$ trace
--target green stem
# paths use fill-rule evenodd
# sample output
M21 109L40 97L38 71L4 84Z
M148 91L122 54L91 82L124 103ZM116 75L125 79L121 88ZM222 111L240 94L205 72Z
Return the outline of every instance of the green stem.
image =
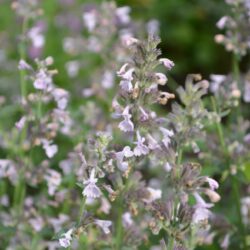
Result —
M174 238L173 237L169 237L168 244L168 250L173 250L174 248Z
M123 206L122 199L119 199L118 206L118 213L116 229L116 240L115 238L116 242L115 241L116 248L114 249L118 250L121 250L122 238L123 233L122 220Z
M26 50L25 39L25 35L28 25L28 19L26 18L24 18L22 26L22 32L21 37L22 35L21 41L19 47L19 49L20 59L25 60L26 58ZM22 99L25 100L27 93L26 73L25 71L26 70L20 70L20 75L21 87L21 91Z
M240 232L240 234L243 239L244 250L247 250L246 235L245 227L242 220L241 211L240 197L239 184L237 179L233 176L231 176L231 180L233 185L233 190L236 207L237 213L238 221ZM228 168L230 165L230 154L229 154L227 146L226 146L223 132L222 127L220 122L216 122L216 126L218 135L220 140L220 143L224 153L227 162ZM218 112L217 109L216 102L214 98L215 97L211 97L213 109L216 113Z

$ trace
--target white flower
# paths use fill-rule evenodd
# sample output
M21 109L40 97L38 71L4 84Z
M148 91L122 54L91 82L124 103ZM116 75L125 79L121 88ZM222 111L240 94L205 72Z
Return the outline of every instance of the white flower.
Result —
M246 103L250 103L250 82L248 81L246 81L245 84L244 89L244 93L243 98Z
M31 67L25 60L21 59L19 62L18 67L19 70L30 70L31 68Z
M218 182L211 178L207 177L206 176L206 181L207 181L209 185L212 190L217 189L219 186Z
M139 109L141 112L141 120L144 121L148 120L149 118L149 116L144 109L140 106Z
M28 37L31 41L33 46L36 48L42 48L45 42L45 38L43 34L42 33L42 29L39 27L34 27L30 29L27 35L28 35Z
M172 167L167 161L164 165L164 170L165 168L166 172L170 172L172 169Z
M125 132L133 131L134 129L134 125L132 121L129 119L133 116L129 113L129 107L127 106L124 110L122 114L122 115L124 119L122 122L120 122L118 126L120 129L121 130Z
M46 155L50 158L52 158L58 151L58 146L54 144L50 144L53 142L51 141L46 140L48 139L44 139L42 140L43 148L45 151Z
M154 189L150 187L147 188L147 189L149 193L149 197L147 199L143 199L144 202L149 203L150 203L156 200L161 198L162 196L162 190L158 189Z
M45 176L46 182L47 180L48 188L48 193L50 196L54 195L57 188L61 183L61 174L58 172L54 170L50 169L49 170L48 168L47 173Z
M195 211L193 215L192 221L196 224L203 221L208 219L210 217L211 213L208 209L209 207L210 209L213 205L214 204L206 203L203 199L198 193L195 193L193 194L196 200L197 204L195 206Z
M127 212L125 212L122 216L122 223L125 228L127 228L133 224L133 220L132 219L131 213Z
M26 121L26 117L25 116L21 117L21 119L17 122L15 124L16 128L20 131L22 130L24 126Z
M165 75L162 73L155 73L156 79L157 79L156 82L160 85L165 85L167 81L167 79L166 75Z
M65 90L61 88L55 88L54 90L53 88L52 94L54 98L57 103L57 107L62 110L64 110L66 107L68 103L68 92Z
M121 80L119 85L122 87L120 88L126 92L131 93L133 90L133 86L131 81L127 80Z
M171 130L165 129L167 128L160 127L160 131L163 133L163 137L162 141L166 148L168 148L170 141L170 136L171 138L174 134L175 133Z
M109 234L110 233L110 229L109 228L112 224L112 222L108 220L100 220L96 219L95 222L95 224L101 228L105 234Z
M129 47L131 46L139 43L139 40L135 38L130 36L131 35L126 35L125 37L125 34L122 38L123 42L125 45L125 46Z
M214 74L210 75L211 82L210 85L210 91L213 93L217 92L221 84L226 80L226 76L224 75L217 75Z
M124 157L129 158L133 156L134 155L133 150L132 152L129 146L125 146L123 150L119 152L116 153L116 157L117 163L118 168L122 171L126 171L128 167L128 162L124 161Z
M173 66L174 68L175 63L174 65L174 62L166 58L163 58L159 59L159 63L160 61L166 68L170 70Z
M137 136L137 142L134 142L135 145L136 143L136 147L134 149L134 155L136 156L147 155L149 153L149 149L145 144L144 146L145 139L143 136L142 138L138 130L137 132L136 132Z
M223 16L216 24L216 26L220 29L224 29L226 25L229 20L229 17L227 16Z
M45 90L49 88L50 86L51 88L52 82L52 77L45 73L45 71L41 69L37 74L36 74L34 83L33 84L35 88L41 90Z
M74 61L70 61L66 63L65 67L67 71L68 76L72 78L76 77L78 74L80 68L80 64L79 61L75 60Z
M95 178L95 169L92 169L89 179L85 180L84 179L83 185L84 183L85 187L82 193L82 194L88 198L96 199L97 198L101 196L101 192L98 186L96 186L96 184L98 180L99 179Z
M59 239L59 243L62 247L66 248L70 246L72 239L72 237L73 229L71 229L69 230L61 236L63 236L63 237Z
M115 13L119 19L122 24L128 24L130 22L130 18L129 14L131 10L131 8L127 6L123 6L125 7L120 7L116 9Z
M95 11L94 10L87 12L83 13L82 17L85 25L86 25L87 28L89 32L92 32L96 26L97 24L97 16Z
M160 148L160 146L157 141L158 140L156 140L149 134L147 134L148 144L148 148L152 150L154 150L158 148Z
M111 89L109 88L113 87L114 83L114 76L112 72L113 71L108 71L108 70L104 72L103 77L101 83L102 87L106 89Z

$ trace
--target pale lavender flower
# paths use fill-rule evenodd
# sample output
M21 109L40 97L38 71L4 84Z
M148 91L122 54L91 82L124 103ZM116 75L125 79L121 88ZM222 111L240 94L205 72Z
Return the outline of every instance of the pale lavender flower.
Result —
M145 199L143 199L144 202L149 203L150 203L156 200L161 198L162 196L162 190L158 189L154 189L150 187L148 187L147 190L149 193L149 197Z
M34 83L33 84L35 88L41 90L45 90L49 88L50 86L51 88L52 83L52 79L50 75L46 74L44 70L42 69L41 68L37 74L36 74Z
M148 120L149 118L149 116L144 109L140 106L139 109L141 112L141 120L144 121Z
M229 19L229 17L227 16L223 16L216 24L216 26L220 29L224 29Z
M164 168L166 172L170 172L172 170L172 166L167 162L164 164Z
M43 218L39 216L35 218L32 218L28 220L33 229L37 232L40 232L43 228L45 223L44 222Z
M203 200L203 198L197 193L195 193L193 194L196 200L197 204L195 206L195 212L194 212L192 220L194 221L192 222L196 224L198 223L208 219L211 215L211 212L207 209L210 208L214 205L213 204L207 203Z
M152 36L153 34L154 36L159 34L159 27L160 25L158 20L154 19L153 19L149 21L148 21L146 25L147 30L148 34Z
M62 247L66 248L70 246L71 245L72 237L73 229L71 229L69 230L61 236L63 236L63 237L59 239L59 243Z
M22 117L21 118L18 122L15 123L16 128L20 131L24 128L26 120L26 117L24 116Z
M133 90L133 86L131 81L127 80L121 80L119 86L120 84L121 89L128 93L131 93Z
M95 28L97 24L97 14L95 10L91 10L91 11L83 13L82 17L85 25L89 32L92 32Z
M211 178L207 177L206 176L206 181L207 181L209 185L212 190L217 189L219 186L218 182Z
M168 79L167 78L165 74L161 73L155 73L156 79L157 84L161 85L165 85Z
M220 243L221 248L225 250L228 249L230 242L230 234L226 234L222 241Z
M104 213L107 214L109 214L111 209L111 205L109 201L104 197L102 197L101 200L101 205L99 210Z
M149 149L154 150L158 148L160 148L160 146L157 141L158 140L156 140L151 136L153 135L147 134L148 146Z
M126 35L124 35L122 38L123 42L125 45L125 46L129 47L131 46L139 43L139 40L129 35L124 36Z
M224 75L219 75L214 74L210 75L211 80L210 87L210 91L213 93L217 92L221 84L226 80L226 76Z
M95 219L94 223L102 229L105 234L109 234L110 232L109 226L110 228L112 224L112 221L106 220L101 220Z
M19 62L18 67L19 70L28 70L33 69L31 67L25 60L21 59Z
M54 144L50 144L53 142L46 139L42 139L43 149L44 149L46 154L49 157L47 158L52 158L58 151L58 146Z
M250 82L248 81L246 81L244 87L244 93L243 98L246 103L250 103Z
M62 110L63 110L67 107L68 101L68 97L69 99L68 95L69 95L67 91L61 88L55 88L54 90L53 88L52 94L54 98L57 103L57 107Z
M37 48L41 48L43 47L45 42L45 38L42 32L42 28L40 26L36 26L32 28L31 28L28 33L28 35L27 33L29 39L31 40L33 47Z
M103 75L102 79L101 84L104 89L109 89L113 87L114 85L114 75L112 71L106 70Z
M160 131L163 133L163 137L162 141L166 148L168 148L171 141L170 139L174 134L175 133L171 130L165 129L167 128L160 127Z
M115 12L116 16L118 17L120 22L125 25L129 23L130 22L130 18L129 14L131 10L131 8L127 6L122 6L124 7L117 8Z
M144 144L145 140L145 138L140 135L139 131L136 132L137 136L137 142L134 142L135 145L136 143L136 147L134 149L134 155L136 156L147 155L149 152L149 148Z
M54 170L50 169L49 170L48 168L47 173L45 176L46 182L47 180L48 189L48 193L50 196L54 195L56 190L61 183L61 174L58 172Z
M124 119L122 122L120 122L118 126L120 129L121 130L125 132L129 132L134 130L134 125L132 121L129 119L133 116L129 113L129 106L126 106L126 107L123 112L122 115Z
M171 69L173 68L175 64L174 63L174 62L166 58L163 58L159 59L159 63L160 61L166 68L170 70Z
M130 227L133 223L133 220L130 212L125 212L122 216L122 223L125 228L126 228Z
M79 62L76 60L72 61L70 61L66 63L65 67L68 75L71 78L73 78L77 76L79 72L80 66Z
M83 185L84 183L85 187L82 193L82 194L88 198L93 199L99 198L101 196L101 192L99 188L96 184L98 180L99 179L95 178L95 169L92 169L89 179L85 180L84 179Z
M125 146L123 150L119 152L116 152L116 156L117 164L118 168L122 171L126 171L128 167L128 162L126 161L124 161L124 157L129 158L133 156L134 155L133 150L132 152L129 146Z

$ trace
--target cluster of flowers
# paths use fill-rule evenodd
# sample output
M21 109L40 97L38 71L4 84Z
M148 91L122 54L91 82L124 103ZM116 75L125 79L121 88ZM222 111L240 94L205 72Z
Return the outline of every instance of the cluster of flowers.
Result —
M124 246L132 247L139 246L144 240L142 236L149 237L147 227L151 228L152 232L157 235L161 229L166 231L168 250L180 247L184 249L193 249L198 242L209 234L208 220L212 215L209 208L213 207L213 203L219 201L220 197L215 191L218 187L218 182L208 177L200 175L200 165L181 161L181 152L180 148L185 146L184 138L187 139L187 133L191 138L203 128L201 121L207 114L199 105L201 96L205 94L208 87L208 82L203 80L193 85L193 78L200 80L199 76L189 76L187 80L186 89L180 88L179 94L187 108L182 108L177 104L173 105L173 111L168 118L158 117L156 112L152 108L153 104L159 103L164 105L176 95L162 91L158 87L167 83L167 76L154 70L161 64L169 70L175 65L172 61L164 58L158 59L159 53L157 46L159 42L158 38L149 37L148 41L142 42L134 38L129 38L127 43L132 52L131 60L120 68L117 74L121 79L118 93L113 100L113 117L121 120L117 127L124 133L123 140L128 142L122 146L111 145L113 140L110 136L111 131L98 133L96 140L91 139L91 153L86 149L85 153L89 157L82 157L85 176L89 176L83 180L83 190L84 202L87 206L99 203L99 209L107 214L117 222L113 229L116 249L120 249ZM85 213L81 214L82 218L79 224L62 235L58 242L64 247L68 247L73 237L78 235L79 231L83 231L86 226L85 220L90 218ZM171 116L177 120L182 109L182 116L188 117L189 111L196 120L192 127L194 131L188 132L190 124L183 124L177 121L171 120ZM105 233L110 233L109 227L113 224L111 220L100 220L91 215L91 222L101 227ZM158 168L166 174L147 180L148 185L143 181L144 171L150 172ZM119 214L111 214L111 203L118 204ZM202 193L207 196L212 203L207 203L202 197ZM175 125L168 129L169 119ZM202 228L204 236L196 237ZM135 222L140 218L144 218L144 223ZM192 196L196 201L192 206L190 202Z
M58 27L65 29L62 47L67 56L65 68L71 83L68 90L58 87L54 80L57 70L51 68L55 60L51 57L40 60L45 44L46 21L39 18L43 14L38 0L17 0L12 5L23 25L19 42L20 58L19 65L22 95L18 100L18 105L10 105L0 98L1 112L14 112L18 118L0 126L0 146L1 150L0 169L0 218L3 226L0 226L0 239L5 249L46 249L53 250L58 248L136 250L142 246L148 249L191 250L202 244L211 244L217 238L222 249L228 249L231 237L243 249L247 249L246 232L250 219L249 188L241 181L248 172L250 144L249 128L250 124L244 117L245 106L250 100L250 73L240 74L238 63L249 47L249 0L226 1L232 8L234 17L222 17L217 26L222 29L226 28L226 34L216 36L216 40L225 44L227 49L235 54L234 73L227 75L211 75L211 84L197 74L188 75L185 84L172 93L167 91L169 71L175 66L169 58L160 58L158 31L158 22L154 20L148 23L145 33L143 24L132 22L129 7L118 7L112 2L78 5L72 0L59 0L59 13L53 20ZM216 180L204 174L201 166L217 167L215 172L222 182L221 194L230 190L232 181L238 215L236 228L222 216L210 210L220 199L218 192L219 185ZM82 86L82 72L86 71L86 85ZM239 188L244 188L244 197L240 200ZM211 96L211 106L207 105L209 89ZM76 107L73 103L77 98L80 104ZM148 33L148 39L139 39ZM217 129L218 135L214 134L213 126ZM221 121L225 118L226 129ZM166 112L166 103L170 110Z

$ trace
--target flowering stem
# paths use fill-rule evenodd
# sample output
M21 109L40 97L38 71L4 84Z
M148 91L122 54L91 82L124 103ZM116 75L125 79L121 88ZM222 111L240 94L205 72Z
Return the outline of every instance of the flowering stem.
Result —
M243 238L244 249L246 250L247 248L246 239L245 234L246 236L245 227L242 220L241 212L241 208L239 190L239 185L238 181L235 177L231 175L231 179L233 186L233 191L235 198L237 214L239 226L241 232L240 234ZM224 136L221 124L220 122L216 122L217 132L219 136L221 146L225 155L226 160L227 158L227 163L228 167L230 166L229 159L229 153L225 143ZM211 97L212 105L215 112L217 113L216 101L215 101L214 97Z
M119 250L121 249L122 237L123 233L122 220L123 206L122 199L119 199L118 202L118 214L117 218L116 233L116 243L115 241L116 248L114 249Z
M169 237L168 246L168 250L173 250L174 248L174 238L173 237Z
M22 26L22 38L20 43L19 48L20 59L25 60L26 58L26 50L25 39L25 35L28 25L28 19L26 18L24 18ZM21 89L22 100L25 100L27 93L26 73L26 71L24 70L20 70Z

